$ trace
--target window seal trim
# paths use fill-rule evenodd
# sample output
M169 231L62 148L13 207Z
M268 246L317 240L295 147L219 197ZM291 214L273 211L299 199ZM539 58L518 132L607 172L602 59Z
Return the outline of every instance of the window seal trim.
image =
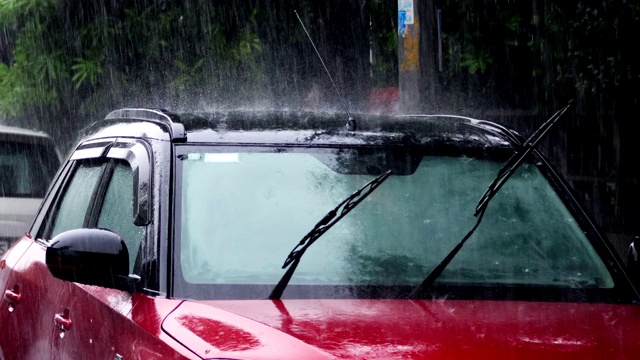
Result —
M104 199L106 193L114 171L115 165L113 161L105 161L102 167L101 176L97 183L92 196L92 200L90 204L84 220L83 227L97 227L98 219Z
M57 203L63 188L66 183L68 178L75 168L75 164L72 162L68 162L62 164L58 172L52 181L50 187L41 204L29 232L36 240L46 245L47 245L47 241L41 238L47 229L50 219L52 215L50 210L55 209L55 204Z

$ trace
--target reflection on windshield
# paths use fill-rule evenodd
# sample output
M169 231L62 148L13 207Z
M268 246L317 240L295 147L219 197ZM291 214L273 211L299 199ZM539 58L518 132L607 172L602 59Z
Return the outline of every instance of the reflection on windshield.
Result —
M325 213L371 178L369 174L353 174L335 171L320 157L300 152L193 154L183 157L182 170L180 265L185 281L196 284L275 284L282 275L281 263L297 240L303 237ZM375 285L418 285L475 222L473 214L477 200L500 167L502 163L464 157L424 156L412 174L391 177L370 197L324 235L322 240L309 249L292 279L290 284ZM438 283L479 284L533 284L570 287L613 287L613 280L581 230L548 183L533 165L524 164L491 203L482 225L438 279Z

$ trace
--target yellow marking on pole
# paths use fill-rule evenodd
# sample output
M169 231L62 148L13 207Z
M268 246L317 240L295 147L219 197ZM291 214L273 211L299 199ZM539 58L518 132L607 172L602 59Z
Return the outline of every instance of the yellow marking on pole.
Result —
M416 18L414 24L407 26L406 33L403 40L403 58L400 64L400 70L404 72L411 71L417 71L419 68L419 47L418 24L418 19Z

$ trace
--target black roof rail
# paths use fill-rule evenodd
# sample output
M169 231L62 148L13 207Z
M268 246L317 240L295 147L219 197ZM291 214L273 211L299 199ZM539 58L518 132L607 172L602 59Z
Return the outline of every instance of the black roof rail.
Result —
M181 142L186 141L187 135L183 124L180 123L180 117L163 109L130 108L124 108L110 112L105 118L105 120L124 119L141 120L155 123L163 125L167 128L172 142Z

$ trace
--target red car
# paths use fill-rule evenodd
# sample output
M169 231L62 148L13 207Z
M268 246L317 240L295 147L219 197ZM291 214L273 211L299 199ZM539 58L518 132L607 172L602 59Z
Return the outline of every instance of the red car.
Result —
M637 359L640 355L640 307L634 256L625 267L569 190L569 186L534 146L558 117L526 141L512 131L490 122L451 116L361 116L348 123L341 114L270 112L236 112L177 115L158 110L122 109L92 126L58 173L29 232L0 261L0 281L5 296L0 311L0 359L370 359L374 358L449 359Z

